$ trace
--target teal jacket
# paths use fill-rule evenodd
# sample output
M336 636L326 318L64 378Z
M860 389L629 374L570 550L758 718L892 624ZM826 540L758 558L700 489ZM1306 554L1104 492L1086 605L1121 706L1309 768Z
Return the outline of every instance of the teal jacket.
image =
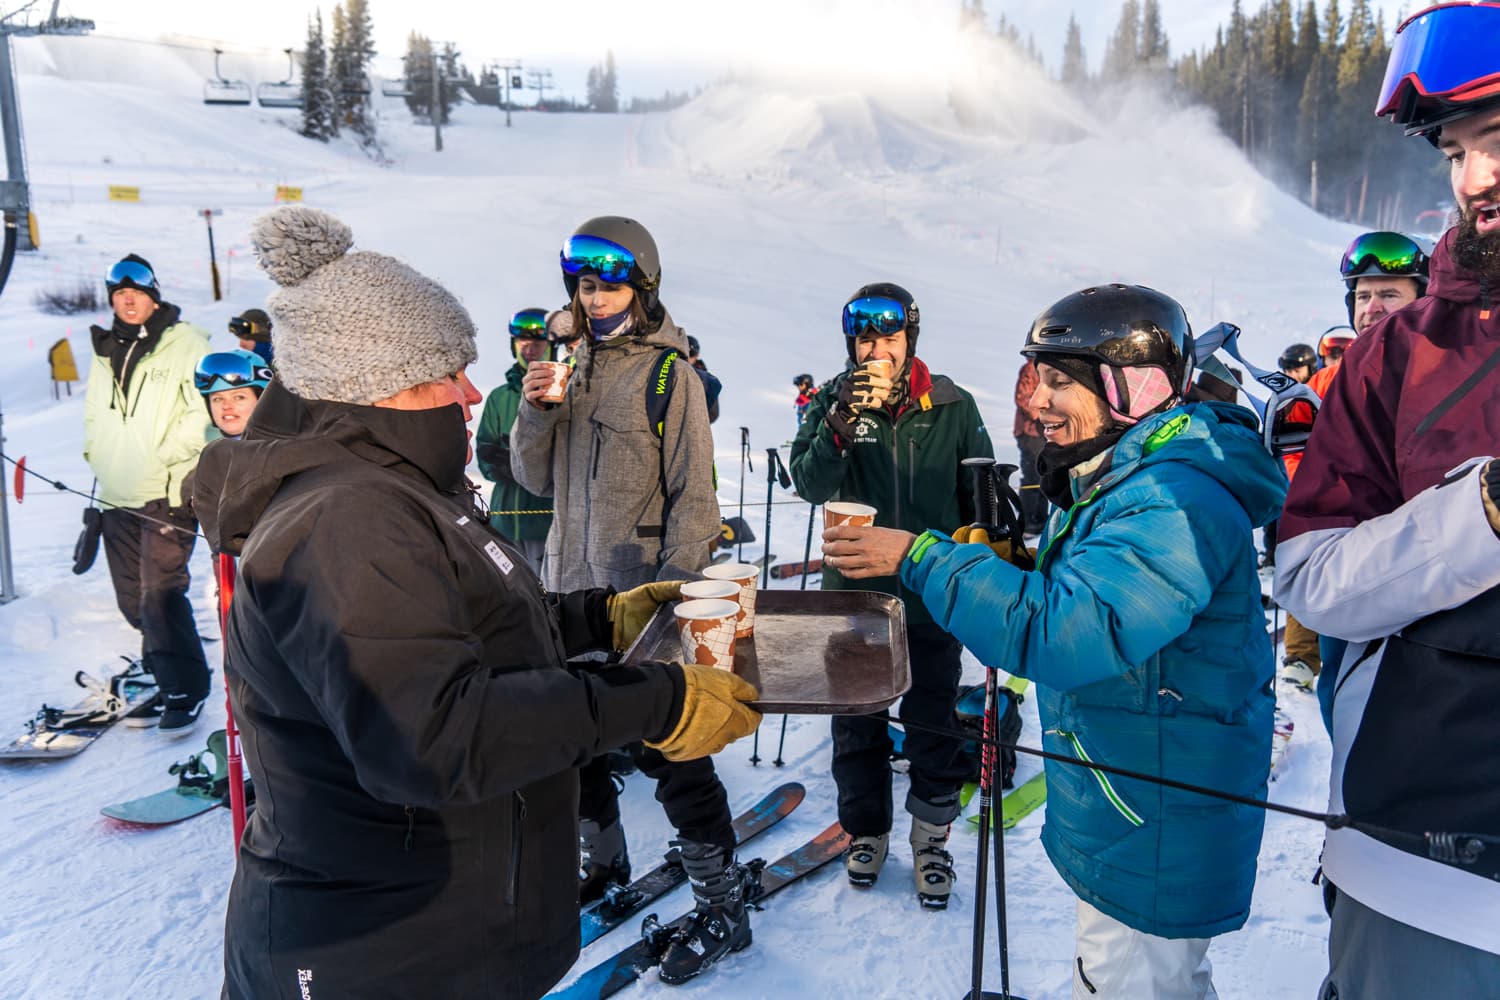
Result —
M931 527L950 531L973 522L972 475L960 462L967 457L993 457L992 445L973 397L942 375L932 376L923 362L913 357L909 374L910 400L896 417L884 409L865 412L856 425L859 437L853 442L837 441L823 419L836 402L845 373L834 378L814 396L791 450L790 471L800 497L815 505L834 500L858 501L877 508L876 525L920 532ZM849 581L833 568L823 569L823 590L871 590L903 598L908 624L931 623L930 613L893 577Z
M1038 571L1022 572L981 545L960 545L932 532L919 539L901 567L902 581L918 592L937 620L985 663L1035 681L1045 750L1259 798L1266 797L1274 704L1273 651L1262 607L1252 530L1275 517L1285 496L1286 476L1262 446L1250 411L1231 404L1201 403L1169 410L1132 428L1089 474L1073 478L1074 504L1068 511L1054 511L1043 538ZM1248 916L1263 825L1262 810L1051 761L1045 766L1048 798L1043 844L1058 871L1081 898L1136 930L1169 938L1206 937L1237 929Z
M475 440L476 459L482 475L496 484L490 499L490 525L513 541L545 540L552 522L552 498L533 495L517 483L511 469L509 436L522 399L521 383L526 369L518 362L507 370L505 383L491 391L485 402ZM537 514L498 514L493 511L544 511Z

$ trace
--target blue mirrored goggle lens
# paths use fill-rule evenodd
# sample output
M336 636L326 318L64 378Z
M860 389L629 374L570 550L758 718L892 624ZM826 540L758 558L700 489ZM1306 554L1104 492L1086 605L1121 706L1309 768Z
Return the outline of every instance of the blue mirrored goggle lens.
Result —
M535 333L545 333L546 315L544 311L527 309L517 312L511 319L509 325L509 332L512 337L516 337L528 332Z
M1396 275L1419 273L1421 264L1426 256L1421 247L1409 238L1397 233L1379 232L1365 234L1355 239L1345 251L1340 264L1341 274L1345 277L1351 277L1364 271L1370 264L1374 264L1382 273Z
M847 337L856 337L869 330L885 335L892 335L906 326L906 315L904 305L895 299L879 296L872 296L857 299L845 306L843 313L843 331Z
M614 284L627 282L636 260L628 249L611 241L587 235L571 236L563 245L560 255L560 262L563 272L573 277L586 272L597 274L601 280Z
M134 261L120 261L111 267L107 275L106 281L109 286L117 286L127 282L138 287L156 289L158 286L153 272L147 267Z
M195 370L194 380L197 390L201 393L236 388L257 383L263 385L271 379L271 373L268 368L258 366L236 354L222 352L208 355L201 359Z
M1500 38L1500 5L1451 4L1438 7L1413 17L1400 27L1394 42L1376 108L1377 116L1397 111L1403 85L1412 77L1419 93L1435 97L1448 96L1469 88L1479 88L1488 80L1500 88L1500 49L1481 40Z

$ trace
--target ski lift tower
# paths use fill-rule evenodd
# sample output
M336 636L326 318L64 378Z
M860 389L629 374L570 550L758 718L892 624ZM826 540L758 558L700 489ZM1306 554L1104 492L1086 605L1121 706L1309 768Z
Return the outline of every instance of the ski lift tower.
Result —
M5 245L24 251L33 251L39 247L35 219L31 212L18 101L17 82L12 58L11 37L17 35L67 34L80 35L92 30L95 22L86 19L57 16L59 0L53 0L49 17L37 23L17 23L15 17L32 5L26 5L12 15L0 17L0 136L3 140L7 172L6 179L0 181L0 210L6 230ZM7 260L0 268L0 289L4 284L4 274L9 268Z

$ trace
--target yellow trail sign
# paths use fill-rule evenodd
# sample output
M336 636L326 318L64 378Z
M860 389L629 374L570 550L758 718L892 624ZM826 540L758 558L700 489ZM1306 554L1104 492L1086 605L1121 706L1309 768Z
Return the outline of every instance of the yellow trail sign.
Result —
M130 202L140 202L140 188L137 186L109 185L108 190L109 201Z
M53 381L58 382L70 382L79 380L76 364L69 341L64 338L59 340L49 348L48 355Z
M277 185L275 202L301 202L303 199L303 188L297 187L282 185Z

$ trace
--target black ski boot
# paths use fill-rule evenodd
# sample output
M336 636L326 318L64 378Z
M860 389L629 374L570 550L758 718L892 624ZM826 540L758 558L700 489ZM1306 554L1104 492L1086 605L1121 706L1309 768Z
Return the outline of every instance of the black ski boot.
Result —
M622 825L618 820L602 830L596 821L580 820L579 905L589 905L604 897L610 886L626 886L630 881L631 869Z
M693 842L678 842L684 867L689 876L696 905L694 913L673 934L659 965L661 982L671 985L680 984L696 976L727 953L741 951L751 944L752 938L745 898L746 869L733 861L732 856L721 847Z

